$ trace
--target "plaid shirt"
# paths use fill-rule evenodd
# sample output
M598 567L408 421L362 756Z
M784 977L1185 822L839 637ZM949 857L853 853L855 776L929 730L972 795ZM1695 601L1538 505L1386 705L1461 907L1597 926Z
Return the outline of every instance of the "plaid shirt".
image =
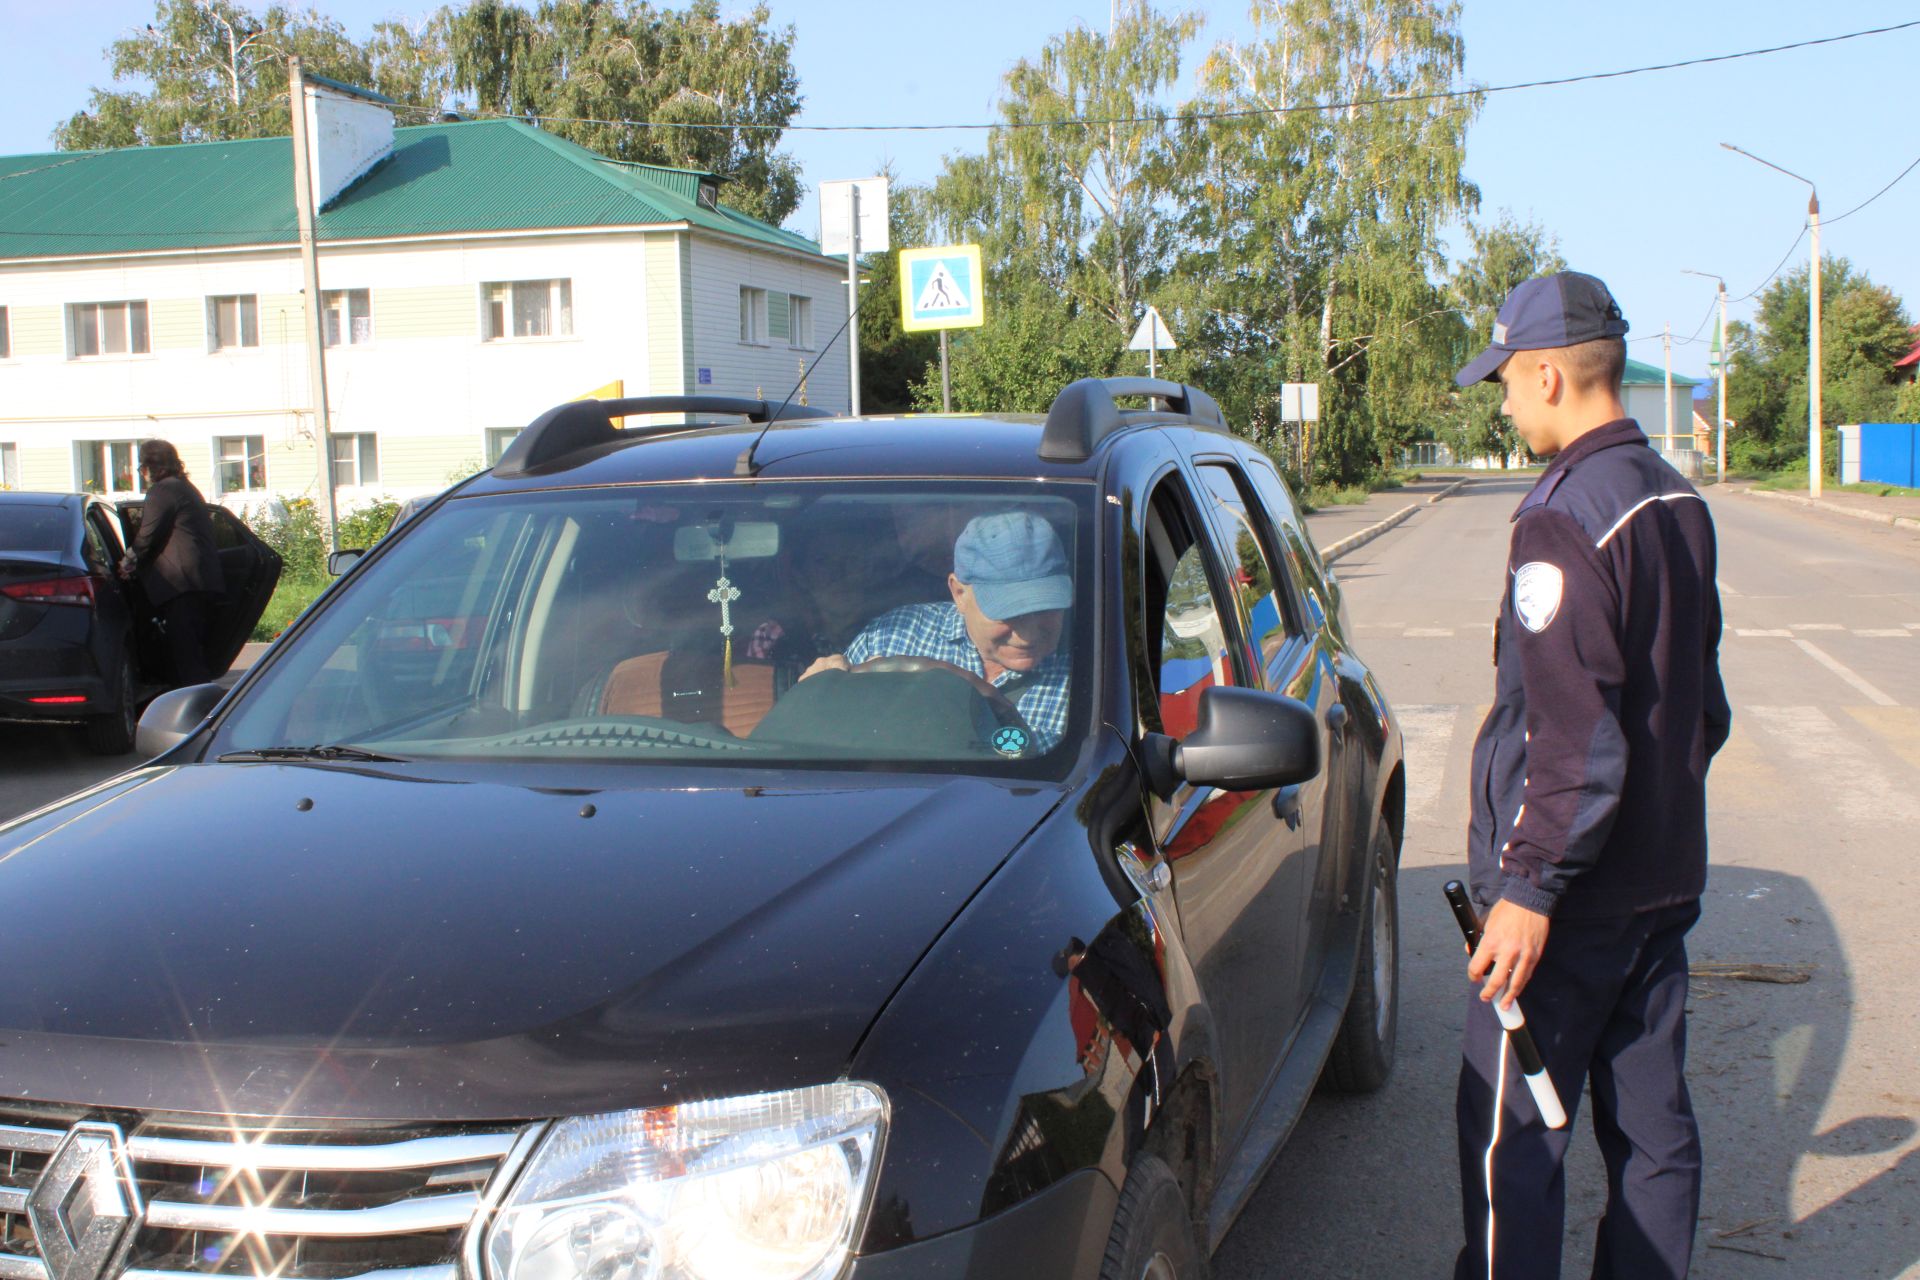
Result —
M958 607L950 602L899 606L869 623L848 646L845 656L851 665L881 656L922 656L945 661L985 678L983 659L968 636ZM993 684L1006 691L1037 738L1040 751L1047 751L1059 742L1065 731L1069 697L1070 660L1064 652L1058 650L1027 673L1003 671Z

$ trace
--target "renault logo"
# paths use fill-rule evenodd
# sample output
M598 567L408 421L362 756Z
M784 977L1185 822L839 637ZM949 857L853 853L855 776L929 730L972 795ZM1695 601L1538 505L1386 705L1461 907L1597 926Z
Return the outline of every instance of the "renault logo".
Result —
M56 1150L28 1196L27 1211L50 1280L103 1280L120 1264L142 1211L122 1132L113 1124L86 1122L75 1125Z

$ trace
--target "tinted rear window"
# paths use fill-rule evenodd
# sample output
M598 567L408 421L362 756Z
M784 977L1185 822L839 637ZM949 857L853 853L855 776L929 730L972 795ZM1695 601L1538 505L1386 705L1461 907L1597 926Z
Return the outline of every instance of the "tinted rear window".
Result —
M18 504L0 504L0 552L15 550L38 551L63 551L70 546L74 529L71 513L65 507Z

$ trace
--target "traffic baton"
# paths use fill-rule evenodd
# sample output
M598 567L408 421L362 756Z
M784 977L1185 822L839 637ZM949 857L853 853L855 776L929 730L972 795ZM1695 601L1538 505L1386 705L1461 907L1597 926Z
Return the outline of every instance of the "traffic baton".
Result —
M1492 1003L1495 1014L1507 1035L1544 1123L1551 1129L1563 1129L1569 1121L1516 999L1510 1007L1504 1007L1497 997ZM1442 888L1465 939L1469 956L1477 951L1482 936L1480 923L1461 881L1455 880L1446 883Z

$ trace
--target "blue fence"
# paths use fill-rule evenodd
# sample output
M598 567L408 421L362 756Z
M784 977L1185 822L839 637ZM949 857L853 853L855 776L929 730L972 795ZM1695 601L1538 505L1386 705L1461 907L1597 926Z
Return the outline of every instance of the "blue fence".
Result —
M1920 487L1920 424L1900 423L1862 423L1860 427L1860 481L1865 482L1891 484L1909 487Z

